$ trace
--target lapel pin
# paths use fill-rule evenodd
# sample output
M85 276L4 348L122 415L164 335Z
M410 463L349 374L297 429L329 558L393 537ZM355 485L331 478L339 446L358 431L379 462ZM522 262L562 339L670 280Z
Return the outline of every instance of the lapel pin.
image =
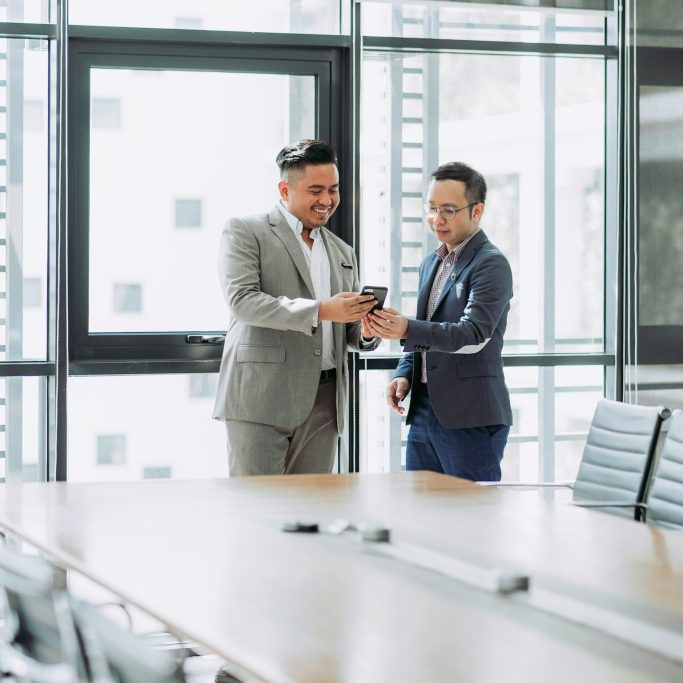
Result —
M458 278L457 277L456 274L452 274L451 276L451 280L454 281Z

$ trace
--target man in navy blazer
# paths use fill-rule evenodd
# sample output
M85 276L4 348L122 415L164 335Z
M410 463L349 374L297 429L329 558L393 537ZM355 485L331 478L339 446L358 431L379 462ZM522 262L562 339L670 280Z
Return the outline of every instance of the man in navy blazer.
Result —
M417 317L410 320L388 306L369 315L372 332L385 339L400 339L406 352L386 390L386 400L393 410L403 413L400 401L413 391L407 421L410 425L407 446L406 469L437 471L472 480L500 481L500 465L512 421L509 394L505 383L501 353L512 291L512 276L508 260L488 239L480 226L486 195L486 183L481 174L463 163L453 162L442 165L432 174L425 209L429 225L441 245L426 257L420 266Z

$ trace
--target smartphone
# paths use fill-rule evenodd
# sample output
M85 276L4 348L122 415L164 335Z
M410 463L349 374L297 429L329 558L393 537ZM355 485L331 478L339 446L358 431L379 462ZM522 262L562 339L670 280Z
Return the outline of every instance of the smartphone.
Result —
M362 295L368 295L372 294L377 300L377 302L373 307L370 312L378 309L382 309L385 302L388 291L388 287L378 286L371 286L365 285L362 289L360 293Z

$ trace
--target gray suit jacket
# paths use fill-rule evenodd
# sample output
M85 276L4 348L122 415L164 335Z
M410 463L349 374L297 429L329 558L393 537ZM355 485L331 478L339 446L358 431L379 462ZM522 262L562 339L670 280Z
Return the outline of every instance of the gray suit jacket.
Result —
M235 419L291 429L303 423L312 409L319 383L322 361L322 326L312 328L317 303L305 257L293 231L276 205L269 213L251 217L230 219L222 232L218 265L221 287L231 314L231 322L226 334L213 417L217 419ZM322 234L330 265L331 293L360 290L356 259L352 248L324 227ZM337 377L337 427L342 432L347 388L347 348L358 349L361 333L360 322L347 325L332 323Z
M426 257L420 266L417 314L417 320L410 320L404 350L410 351L400 361L395 376L408 378L412 386L421 380L422 351L426 351L429 397L436 417L443 426L450 428L468 428L501 424L512 425L512 415L508 391L505 383L501 353L512 291L512 273L507 259L488 239L481 230L465 247L444 286L430 322L425 320L430 292L440 261L434 251ZM411 422L414 404L411 404L406 421Z

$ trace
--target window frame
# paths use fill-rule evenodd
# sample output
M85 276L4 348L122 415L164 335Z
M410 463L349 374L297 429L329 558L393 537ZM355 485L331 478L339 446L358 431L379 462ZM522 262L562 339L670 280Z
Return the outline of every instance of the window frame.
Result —
M345 130L346 116L343 103L348 89L346 46L348 40L343 37L311 45L311 36L284 36L277 40L267 34L255 34L247 45L230 32L201 32L201 42L185 31L148 29L119 29L112 34L108 29L72 29L69 45L69 164L72 180L69 190L68 226L69 258L69 374L121 374L145 372L209 372L218 370L223 343L188 343L188 334L222 336L226 330L189 330L162 332L90 332L89 327L89 248L90 72L91 68L164 69L242 73L314 76L316 80L316 136L332 141L342 160L349 137ZM348 214L342 207L350 198L350 188L344 188L344 168L340 166L343 205L332 220L331 231L344 237L349 235Z

